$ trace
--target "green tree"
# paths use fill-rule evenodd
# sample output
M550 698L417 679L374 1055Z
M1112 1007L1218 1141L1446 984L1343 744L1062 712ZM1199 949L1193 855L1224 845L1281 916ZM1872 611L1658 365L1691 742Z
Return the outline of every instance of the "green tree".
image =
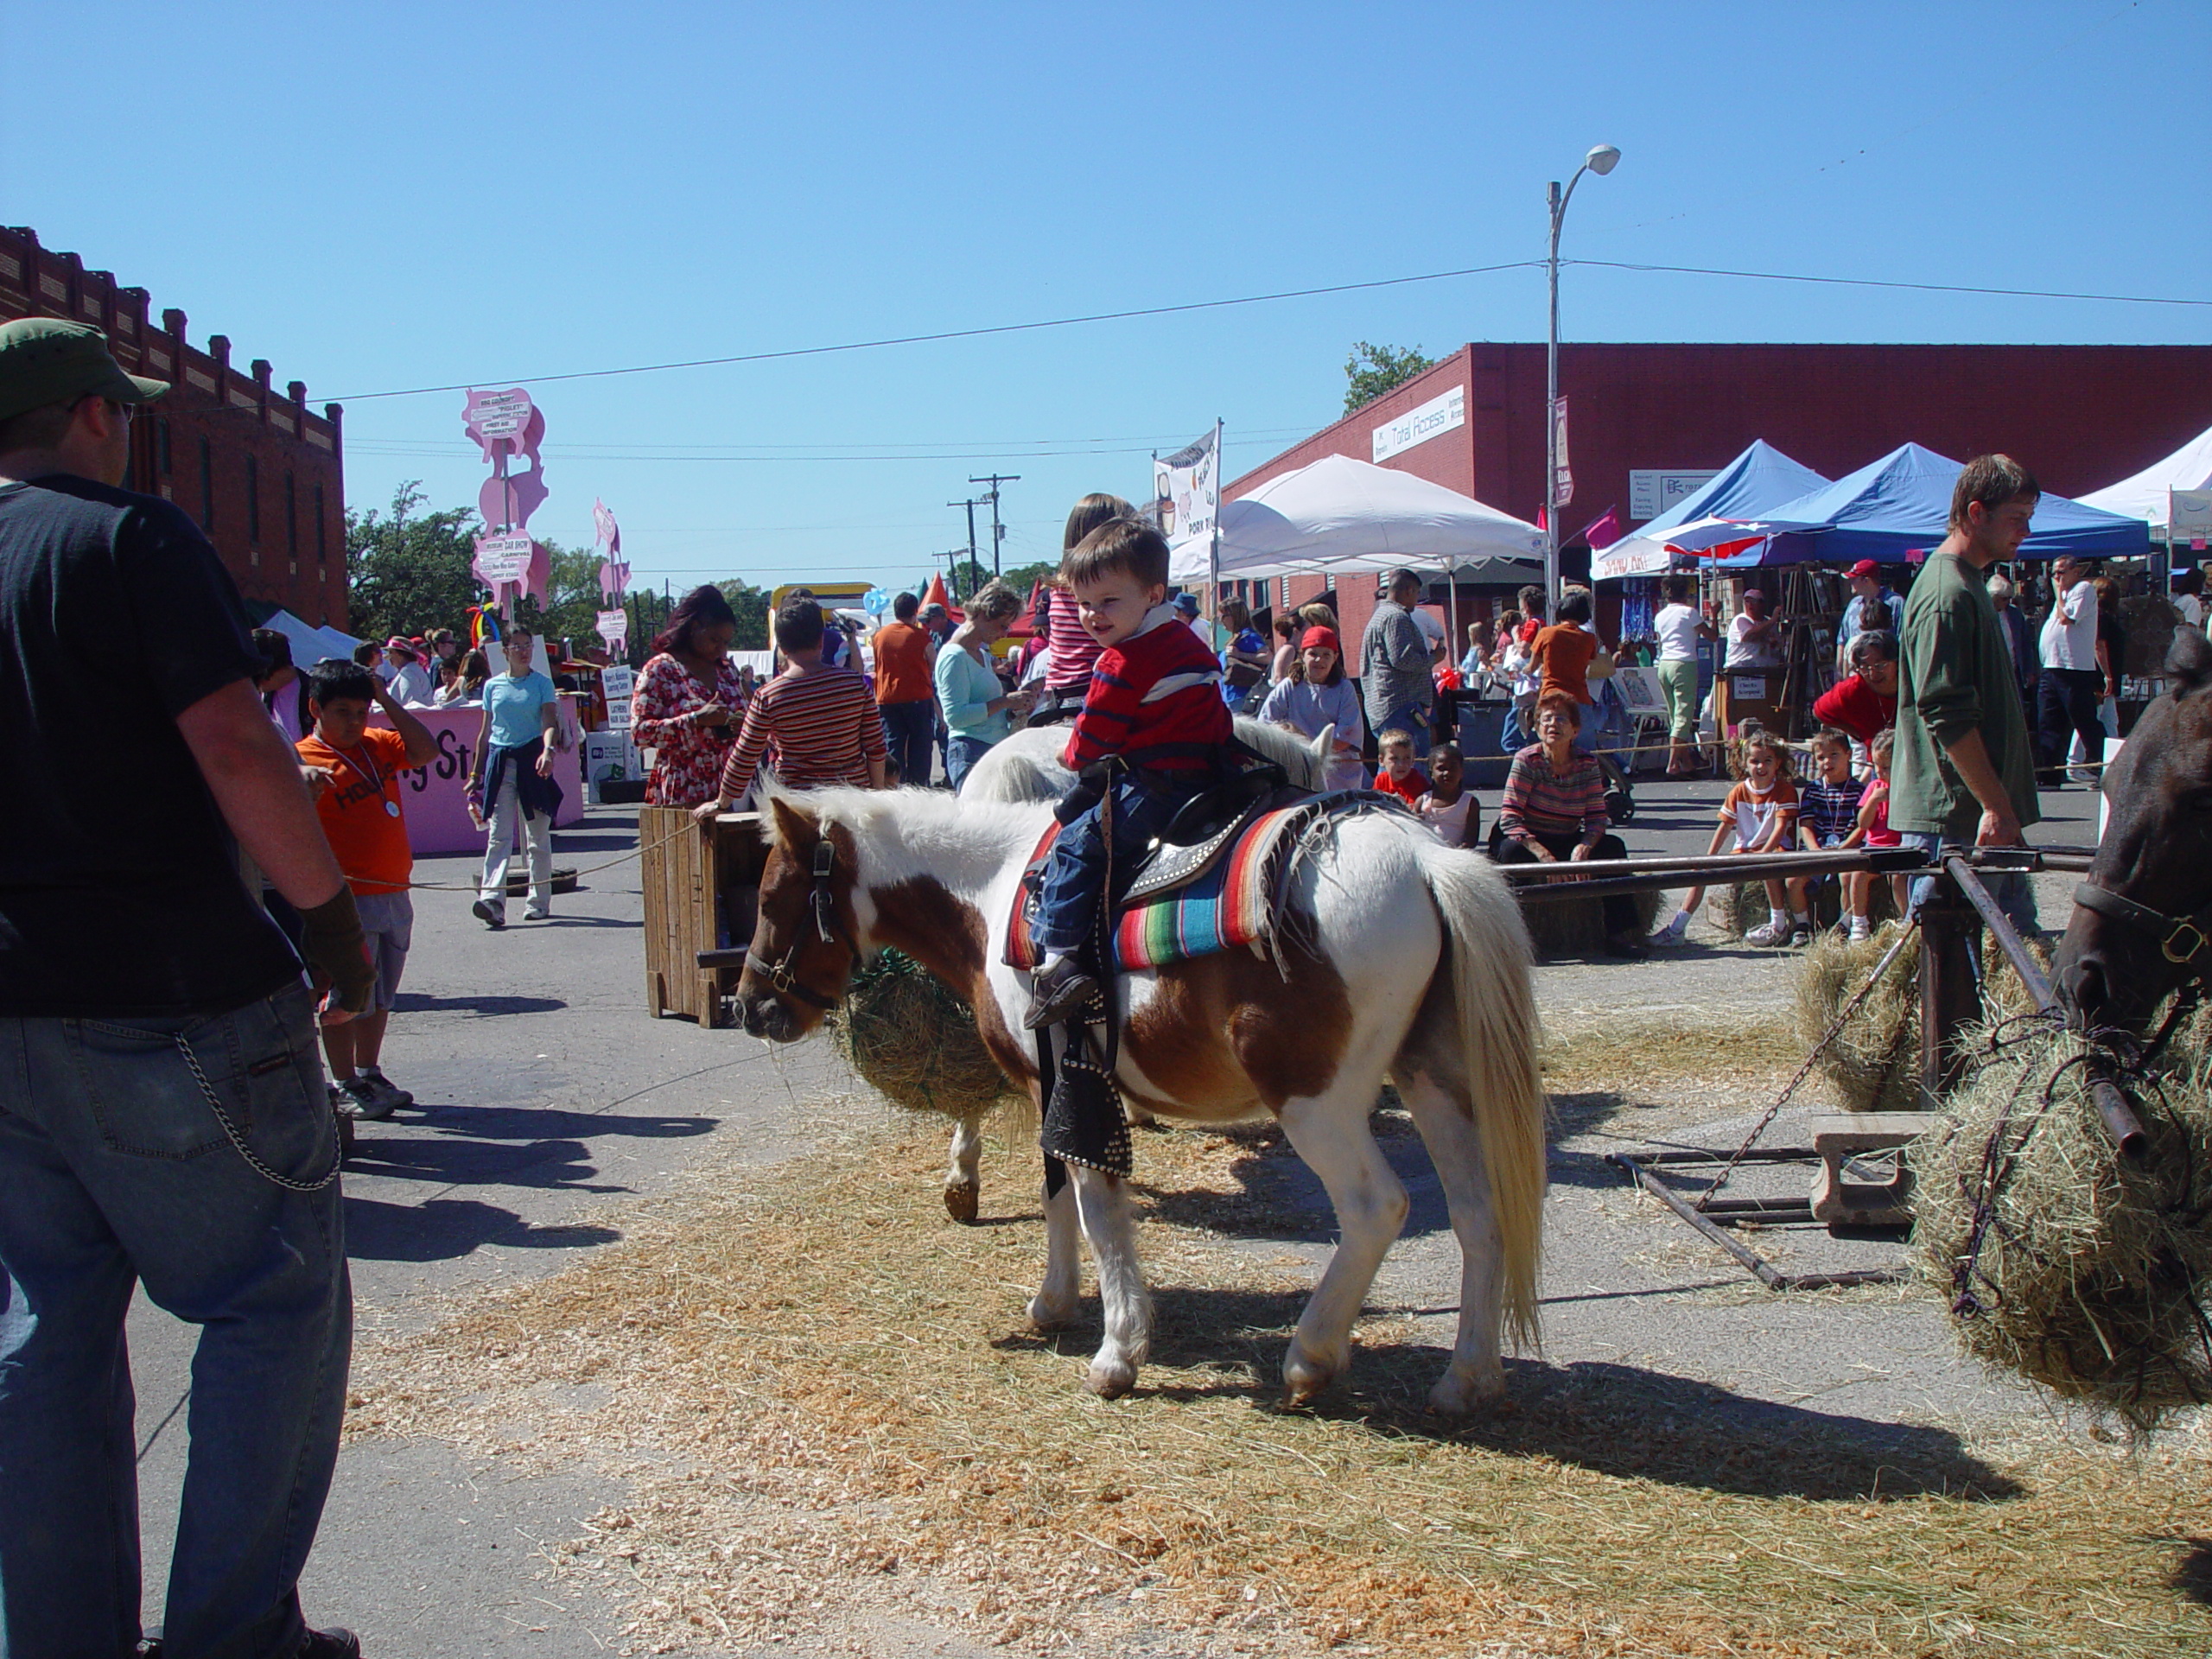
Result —
M769 605L772 589L754 587L733 578L716 584L728 601L737 620L732 649L757 651L769 648L770 620Z
M571 549L545 541L549 559L548 594L543 604L526 593L513 604L514 619L542 637L568 640L578 652L598 641L595 614L603 604L597 578L601 558L596 549Z
M1348 384L1343 409L1348 416L1433 366L1434 361L1424 355L1418 346L1405 348L1376 346L1363 340L1356 343L1344 365Z
M1001 579L1027 600L1037 582L1049 579L1059 569L1059 561L1053 560L1036 563L1007 569Z
M417 634L436 627L461 628L467 608L478 602L483 592L470 568L474 555L475 512L467 507L423 514L418 511L426 499L418 480L409 480L396 488L389 512L346 510L346 557L351 631L360 638L382 639L396 633Z

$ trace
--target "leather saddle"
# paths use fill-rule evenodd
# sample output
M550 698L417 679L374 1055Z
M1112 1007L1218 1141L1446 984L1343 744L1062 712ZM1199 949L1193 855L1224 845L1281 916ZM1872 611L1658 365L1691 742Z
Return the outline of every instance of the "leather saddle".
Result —
M1311 798L1311 791L1289 786L1281 767L1270 765L1250 768L1192 797L1180 807L1122 889L1119 908L1150 900L1198 880L1236 843L1245 830L1262 813Z

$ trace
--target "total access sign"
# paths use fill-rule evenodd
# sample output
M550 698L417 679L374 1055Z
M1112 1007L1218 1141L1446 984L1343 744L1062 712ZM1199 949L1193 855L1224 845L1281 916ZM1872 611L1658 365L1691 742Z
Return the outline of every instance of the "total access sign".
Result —
M1372 433L1372 461L1376 465L1465 423L1465 386L1458 386L1398 418L1378 426Z

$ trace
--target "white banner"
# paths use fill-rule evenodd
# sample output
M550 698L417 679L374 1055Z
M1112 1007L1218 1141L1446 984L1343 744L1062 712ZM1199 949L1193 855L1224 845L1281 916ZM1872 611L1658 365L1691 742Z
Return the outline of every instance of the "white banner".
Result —
M1465 387L1455 386L1446 393L1411 410L1404 416L1378 426L1371 435L1372 461L1376 464L1449 431L1464 426L1465 419Z
M1553 411L1555 454L1552 499L1553 509L1569 505L1573 496L1573 484L1569 459L1567 398L1562 394L1556 401Z
M1217 428L1172 455L1154 460L1155 497L1164 536L1173 544L1213 535L1217 519L1220 487Z

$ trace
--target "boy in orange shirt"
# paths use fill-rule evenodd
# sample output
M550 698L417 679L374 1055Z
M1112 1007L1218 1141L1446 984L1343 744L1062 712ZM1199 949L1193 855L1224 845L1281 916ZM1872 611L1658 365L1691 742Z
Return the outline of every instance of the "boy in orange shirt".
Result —
M309 675L309 709L315 726L296 747L313 784L323 831L355 897L376 981L369 1010L340 1025L323 1027L323 1039L341 1110L360 1118L384 1119L414 1098L389 1082L379 1067L380 1051L411 937L411 853L401 798L401 774L435 758L436 741L423 723L394 700L382 682L359 664L334 660L319 664ZM372 707L381 708L397 729L370 728Z

